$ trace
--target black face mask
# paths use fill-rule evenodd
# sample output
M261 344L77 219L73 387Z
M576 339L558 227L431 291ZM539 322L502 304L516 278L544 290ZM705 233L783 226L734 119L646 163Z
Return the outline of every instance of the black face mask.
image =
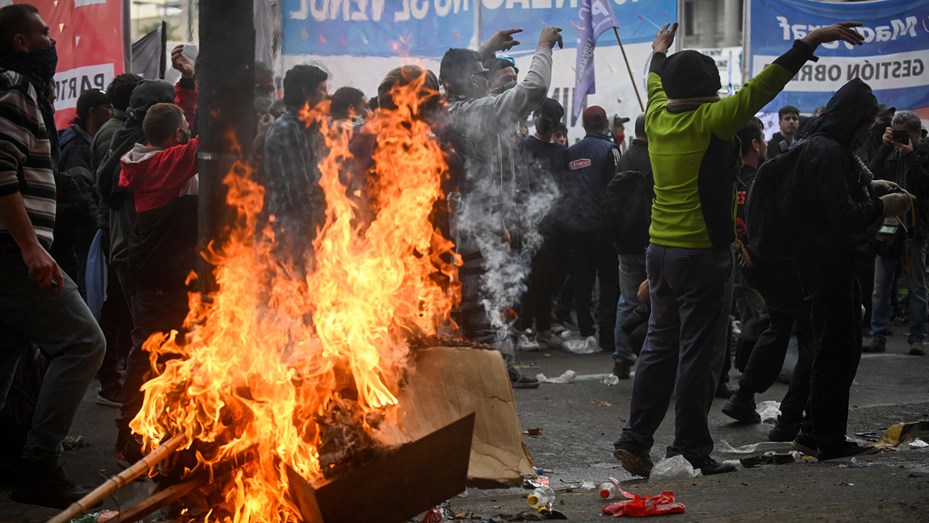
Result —
M859 127L854 134L850 143L850 150L856 151L864 145L866 144L870 136L871 129L871 125L865 124Z
M540 117L535 119L535 127L538 134L542 135L546 135L550 133L554 127L554 123L548 118L544 117Z
M23 54L22 52L17 56L21 57L22 65L27 68L42 80L49 81L54 77L57 68L58 58L56 45L54 43L48 47L39 49L33 49Z
M183 145L188 143L191 137L191 135L190 131L186 130L181 130L182 134L182 136L179 140L179 144Z

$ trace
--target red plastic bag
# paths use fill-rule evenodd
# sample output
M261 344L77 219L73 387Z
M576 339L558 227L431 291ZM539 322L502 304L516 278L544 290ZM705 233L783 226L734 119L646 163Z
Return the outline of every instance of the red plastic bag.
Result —
M622 490L622 494L627 500L608 504L602 508L603 513L615 517L645 517L681 513L685 512L685 506L681 503L675 501L675 494L671 491L664 491L654 497L647 495L637 495Z

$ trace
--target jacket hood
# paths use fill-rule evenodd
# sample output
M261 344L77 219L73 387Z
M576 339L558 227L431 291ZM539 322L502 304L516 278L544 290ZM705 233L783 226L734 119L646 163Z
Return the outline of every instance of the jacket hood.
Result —
M130 188L133 186L138 177L144 175L147 169L147 162L163 149L137 143L127 152L121 158L121 168L122 174L128 182Z
M808 132L821 132L829 135L845 146L850 145L857 132L864 126L872 123L878 111L878 103L869 85L859 79L853 79L841 87L829 101L824 112L811 126Z

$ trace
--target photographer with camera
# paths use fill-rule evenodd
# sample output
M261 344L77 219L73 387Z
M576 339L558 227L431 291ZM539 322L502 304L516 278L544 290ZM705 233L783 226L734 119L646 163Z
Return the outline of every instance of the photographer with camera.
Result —
M929 299L927 295L926 267L927 239L929 235L929 207L926 199L929 195L929 155L923 146L921 121L913 111L899 111L892 117L891 126L885 129L881 146L871 160L869 166L876 180L888 180L915 196L914 208L899 222L894 218L886 219L877 234L874 244L877 252L875 263L870 333L872 337L871 342L862 348L866 352L884 352L892 314L891 295L894 290L895 272L901 268L908 281L908 336L909 354L919 356L926 355L921 343L927 335L927 322L929 318Z

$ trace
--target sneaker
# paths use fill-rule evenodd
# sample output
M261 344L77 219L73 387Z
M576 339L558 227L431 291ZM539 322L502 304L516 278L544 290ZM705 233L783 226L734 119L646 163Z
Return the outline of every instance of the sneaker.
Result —
M541 348L540 344L534 339L531 338L525 334L519 334L517 341L517 346L519 350L524 351L539 351Z
M648 478L654 465L650 458L648 451L627 447L621 447L614 450L613 456L621 462L623 468L631 474L643 477Z
M135 436L130 436L125 444L120 450L117 456L116 462L120 468L125 469L133 465L145 457L142 450L142 441Z
M758 412L757 413L753 394L743 392L739 388L728 400L722 408L722 412L728 416L742 423L749 424L756 424L761 422L761 418Z
M113 393L108 393L101 390L96 396L96 403L103 406L118 408L122 406L122 396L121 392L117 391Z
M509 377L513 388L537 388L540 386L540 382L536 378L523 375L521 372L513 367L509 367L508 370Z
M542 350L564 350L564 341L552 331L553 333L547 336L540 334L535 337Z
M76 485L66 474L57 460L41 462L22 460L18 469L19 485L11 492L11 499L16 502L46 507L60 510L66 508L92 491ZM95 504L92 508L102 505L101 501Z
M792 443L792 448L805 454L814 457L818 457L819 453L817 441L812 435L801 430L795 437Z
M783 422L779 419L775 424L775 425L767 434L767 440L774 442L789 442L793 441L799 432L800 428L798 424Z
M852 441L845 441L844 443L833 449L824 450L819 452L817 459L821 461L859 456L870 455L880 451L877 447L869 445L864 446Z
M734 472L736 468L733 464L721 463L710 457L706 457L704 460L694 465L694 468L700 470L702 474L707 476L712 475Z
M927 355L925 351L922 347L922 342L914 342L909 344L909 355L918 356L922 356Z
M618 362L613 365L612 374L621 379L629 379L631 371L632 364L628 362Z
M870 339L868 343L863 344L862 348L862 352L869 353L882 353L886 351L886 338L880 335L875 335Z

